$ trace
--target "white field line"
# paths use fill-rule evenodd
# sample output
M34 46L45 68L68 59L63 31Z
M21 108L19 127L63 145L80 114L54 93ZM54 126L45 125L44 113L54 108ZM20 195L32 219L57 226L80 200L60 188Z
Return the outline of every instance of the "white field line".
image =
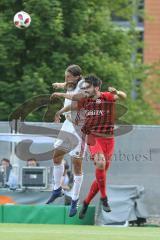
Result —
M118 236L120 235L121 237L123 236L138 237L142 236L148 238L149 238L153 237L153 232L149 233L150 232L142 233L143 232L138 233L134 233L134 231L129 233L127 232L115 232L108 231L104 232L98 231L90 231L92 232L86 231L77 232L75 231L65 231L64 234L71 235L71 234L75 236L76 235L96 235L100 236L104 235L105 236L109 235ZM32 229L24 230L8 230L0 229L0 234L3 233L25 233L33 235L36 234L62 234L63 230L62 228L62 231L52 230L36 230L36 231ZM154 238L155 236L155 235L160 236L160 232L154 232Z

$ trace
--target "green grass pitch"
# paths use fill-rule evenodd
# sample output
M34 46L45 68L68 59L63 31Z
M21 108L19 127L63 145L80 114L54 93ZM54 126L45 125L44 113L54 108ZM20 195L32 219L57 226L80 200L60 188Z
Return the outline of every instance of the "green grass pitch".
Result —
M5 240L50 240L54 239L55 240L93 240L160 240L160 228L156 228L134 227L125 228L119 227L104 227L96 226L64 225L58 225L24 224L0 224L0 239Z

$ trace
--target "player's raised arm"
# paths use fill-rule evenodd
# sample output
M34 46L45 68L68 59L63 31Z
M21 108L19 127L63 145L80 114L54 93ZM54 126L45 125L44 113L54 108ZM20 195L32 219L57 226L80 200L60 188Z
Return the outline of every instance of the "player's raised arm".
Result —
M55 92L51 95L50 99L52 99L56 97L60 97L68 99L75 101L78 101L87 97L87 94L84 92L80 92L76 94L63 93Z
M56 83L58 82L52 84L53 89L64 89L66 86L66 82L62 83Z
M119 99L120 100L125 100L127 98L127 94L126 93L122 91L118 91L118 90L112 87L109 87L108 90L110 92L115 95L114 97L116 101L117 100Z

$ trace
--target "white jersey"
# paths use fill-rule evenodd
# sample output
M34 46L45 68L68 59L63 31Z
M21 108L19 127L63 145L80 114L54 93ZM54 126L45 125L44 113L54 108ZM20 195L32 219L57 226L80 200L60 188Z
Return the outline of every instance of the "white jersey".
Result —
M63 124L58 136L54 144L54 148L57 149L61 149L67 152L69 152L69 155L72 157L78 157L82 149L82 136L81 127L76 125L67 119L66 119ZM66 93L75 94L81 91L81 85L84 81L84 79L83 79L79 81L75 89L70 91L66 91L68 92ZM63 114L66 116L67 115L72 119L74 120L76 118L77 114L77 112L76 111L71 113L71 111L68 112ZM71 105L72 101L73 100L65 99L64 103L64 107L65 106Z
M69 91L69 90L65 93L74 94L79 93L81 90L80 86L81 86L84 81L84 79L83 79L79 81L75 89ZM73 101L69 99L66 99L65 97L64 106L65 107L72 104ZM71 111L64 113L65 117L66 115L70 115L68 116L72 118L72 119L76 116L76 112L72 112L72 117L71 115Z

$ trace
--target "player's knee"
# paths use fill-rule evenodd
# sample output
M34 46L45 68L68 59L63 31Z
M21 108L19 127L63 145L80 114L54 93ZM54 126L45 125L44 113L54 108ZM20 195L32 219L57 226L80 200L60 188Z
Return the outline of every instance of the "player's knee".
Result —
M73 159L73 160L74 174L77 175L81 175L82 173L82 159Z
M94 161L97 168L101 169L105 169L106 162L105 159L104 155L100 153L97 153L94 157Z
M99 169L105 169L105 164L102 162L98 162L97 164L96 162L96 167Z
M53 163L56 164L61 164L64 156L65 155L61 152L55 151L53 154Z
M55 157L53 158L53 162L56 166L57 165L61 164L62 161L60 161L62 160L57 157Z

